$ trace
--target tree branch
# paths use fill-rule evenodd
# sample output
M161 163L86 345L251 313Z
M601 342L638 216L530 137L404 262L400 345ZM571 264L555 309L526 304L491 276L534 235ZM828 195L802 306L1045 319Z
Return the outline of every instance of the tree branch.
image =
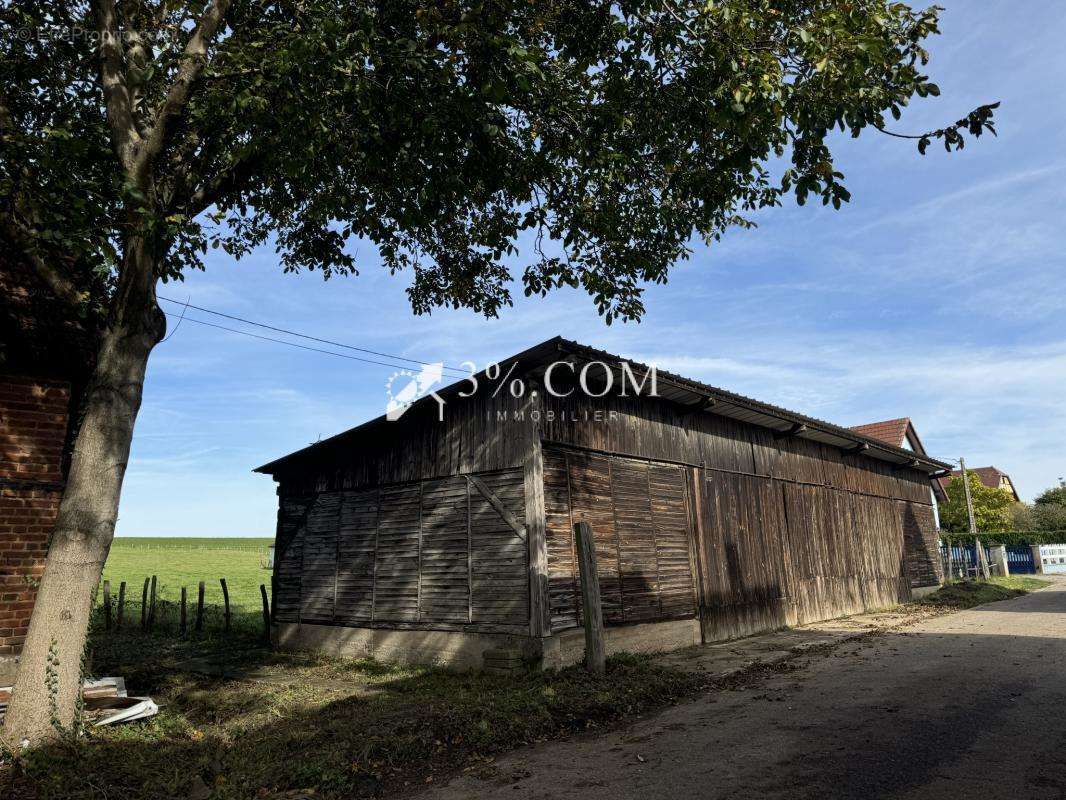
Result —
M147 145L139 155L138 172L143 174L151 160L162 150L171 119L181 114L184 110L193 85L202 72L207 62L207 48L212 41L230 5L230 0L212 0L193 32L185 48L177 74L155 116L153 124L146 137Z
M190 215L196 215L217 202L225 195L234 191L239 191L253 175L256 168L263 159L254 153L239 159L227 168L222 170L212 178L206 180L189 196L186 206Z
M960 130L966 130L972 135L978 138L985 129L996 136L995 128L992 120L995 109L999 108L1000 102L980 106L965 117L944 128L919 134L904 134L891 131L876 123L872 126L881 133L896 138L918 141L919 150L923 155L933 139L943 139L946 149L950 152L951 148L961 149L965 144Z
M80 306L85 301L85 294L77 289L74 283L42 257L33 245L35 237L9 213L0 214L0 230L9 241L16 246L37 275L54 294L63 301L74 307Z
M114 0L93 0L93 7L96 18L99 41L101 79L106 109L106 117L112 133L113 144L121 164L128 175L134 175L141 138L137 130L125 75L122 44L118 29L117 14Z

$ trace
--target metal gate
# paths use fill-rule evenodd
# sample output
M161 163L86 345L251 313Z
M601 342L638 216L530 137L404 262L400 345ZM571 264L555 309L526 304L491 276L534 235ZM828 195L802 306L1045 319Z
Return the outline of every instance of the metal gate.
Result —
M976 575L978 568L976 561L976 551L974 543L964 544L952 544L951 551L952 555L951 566L954 577L959 578L972 577ZM1031 547L1027 545L1012 545L1005 548L1008 562L1008 567L1010 574L1036 574L1035 562ZM941 556L945 575L948 574L947 546L941 545ZM991 559L989 551L985 546L985 554L987 563L991 564Z
M1036 567L1032 549L1029 545L1014 545L1006 547L1006 552L1008 563L1009 572L1012 574L1036 574Z

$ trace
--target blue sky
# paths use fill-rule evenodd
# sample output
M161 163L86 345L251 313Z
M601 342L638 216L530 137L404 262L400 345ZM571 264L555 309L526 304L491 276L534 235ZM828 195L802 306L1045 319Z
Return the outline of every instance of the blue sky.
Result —
M944 35L932 43L931 73L944 94L911 109L896 129L914 131L948 122L984 102L1001 99L998 139L984 138L949 156L934 146L923 159L909 143L875 134L838 142L836 166L846 174L854 200L842 210L789 206L761 215L755 231L737 231L675 268L669 284L648 289L646 318L639 324L604 326L587 297L571 291L519 302L492 321L454 310L413 317L405 297L406 277L386 275L369 247L361 247L362 275L323 282L317 274L283 275L270 248L237 263L213 251L206 272L160 289L163 295L327 338L419 359L486 363L558 334L846 426L910 415L931 454L1009 471L1026 499L1066 475L1066 302L1062 268L1066 246L1066 125L1062 85L1066 72L1066 18L1054 3L945 0ZM118 535L273 535L276 507L273 482L252 467L382 413L390 369L299 350L185 323L153 354L120 510Z

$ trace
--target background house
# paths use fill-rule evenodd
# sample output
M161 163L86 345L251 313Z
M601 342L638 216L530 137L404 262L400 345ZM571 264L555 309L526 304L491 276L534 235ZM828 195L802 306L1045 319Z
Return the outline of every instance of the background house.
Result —
M967 471L975 473L983 485L990 488L998 488L1008 491L1013 497L1015 502L1021 502L1021 498L1008 474L993 466L984 467L967 467ZM952 477L961 477L961 470L953 470L950 475L938 478L938 482L944 491Z
M0 657L17 655L26 634L64 484L75 428L76 413L94 361L84 323L59 304L25 267L0 259L0 293L5 298L0 308Z
M620 358L557 337L502 363L507 388L482 382L473 394L467 381L438 392L444 407L428 397L408 410L397 423L380 418L258 468L277 480L280 499L275 554L274 623L280 645L478 667L485 652L504 645L548 666L577 660L582 652L580 596L572 530L575 521L588 521L593 528L609 649L665 649L889 606L938 585L941 579L929 480L948 465L862 434L684 378L658 371L657 396L625 390ZM562 363L555 375L582 372L600 377L563 398L545 392L550 370ZM646 380L648 367L629 364L638 379ZM525 390L517 397L509 389L516 378Z
M855 432L916 453L922 456L929 456L910 418L905 417L850 427ZM946 494L939 480L931 480L931 487L934 493L935 502L941 502L946 500Z

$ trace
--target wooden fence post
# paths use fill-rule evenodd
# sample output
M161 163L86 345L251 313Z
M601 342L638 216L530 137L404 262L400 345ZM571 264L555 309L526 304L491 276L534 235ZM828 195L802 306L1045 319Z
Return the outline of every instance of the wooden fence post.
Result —
M204 601L205 595L205 585L204 581L199 581L198 588L197 610L196 614L195 631L198 633L202 632L203 626Z
M230 619L231 617L229 596L227 584L225 578L220 578L220 582L223 594L224 604L224 630L227 634L230 630Z
M262 602L262 609L264 624L264 639L268 645L271 639L271 620L270 609L267 591L264 583L260 586Z
M187 630L187 590L185 586L182 586L180 596L180 636L185 637Z
M574 526L578 559L586 644L585 660L587 669L597 675L604 673L606 656L600 591L592 529L587 522L578 522Z
M112 614L110 588L110 582L106 580L103 583L103 606L104 612L105 630L110 631L112 622Z
M153 575L151 578L150 589L149 607L147 623L147 629L150 633L154 626L156 613L157 583L157 576Z
M148 618L147 614L148 610L148 595L150 582L150 578L145 577L142 593L141 618L141 627L142 631L147 630Z
M118 598L116 621L116 630L121 630L123 624L126 587L126 582L122 581L120 584Z

